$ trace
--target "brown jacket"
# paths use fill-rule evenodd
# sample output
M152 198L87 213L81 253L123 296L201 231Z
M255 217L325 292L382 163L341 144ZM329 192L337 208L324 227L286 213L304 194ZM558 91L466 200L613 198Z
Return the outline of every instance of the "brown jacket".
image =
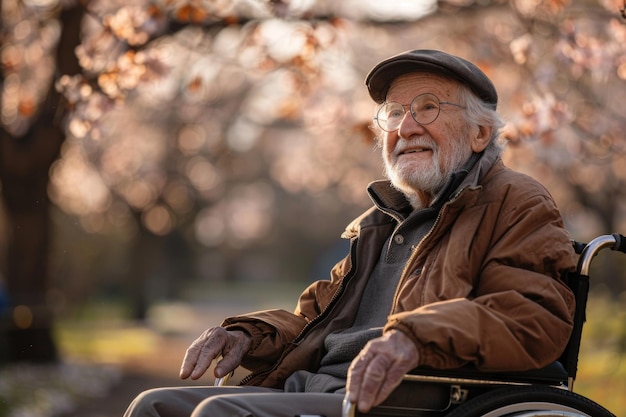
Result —
M557 359L567 342L571 329L574 304L573 295L560 279L563 273L575 267L575 254L557 208L547 190L531 178L506 168L495 152L486 151L442 209L431 231L419 244L408 262L400 280L385 330L400 329L414 340L419 352L419 365L436 368L455 368L470 363L483 370L524 370L542 367ZM229 329L243 329L253 337L252 347L241 364L254 372L241 383L274 387L281 387L293 370L304 369L315 372L324 353L323 342L327 334L351 326L368 277L376 263L384 243L395 227L395 220L374 206L351 223L342 236L351 240L350 254L333 268L330 280L316 282L303 292L294 313L281 310L267 310L227 319L222 324ZM387 204L399 201L386 182L378 182L371 187L388 189L378 195L393 197Z

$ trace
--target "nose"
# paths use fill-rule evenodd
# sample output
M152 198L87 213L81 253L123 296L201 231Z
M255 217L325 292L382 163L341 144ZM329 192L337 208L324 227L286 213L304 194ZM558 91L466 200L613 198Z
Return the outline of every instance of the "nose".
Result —
M405 114L402 120L398 129L398 134L400 138L408 139L412 136L416 134L422 134L424 131L424 126L418 123L413 117L410 110L405 111Z

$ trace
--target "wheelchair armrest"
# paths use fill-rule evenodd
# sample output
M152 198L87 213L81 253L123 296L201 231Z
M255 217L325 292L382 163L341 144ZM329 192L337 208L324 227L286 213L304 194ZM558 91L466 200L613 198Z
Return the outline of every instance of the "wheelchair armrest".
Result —
M467 366L462 368L450 369L438 369L418 368L413 370L404 377L407 379L422 379L425 381L434 381L451 382L451 380L458 382L462 381L467 384L501 383L505 384L541 384L561 386L568 384L568 374L563 366L560 362L556 361L543 368L525 371L507 372L496 371L489 372L481 371L472 366Z
M467 398L469 390L479 393L507 385L524 385L567 386L568 374L562 364L558 361L540 369L518 372L489 372L481 371L472 366L453 369L446 369L416 368L404 376L404 381L390 396L385 402L376 408L374 415L410 415L396 412L401 409L432 410L442 413L452 405L461 403ZM349 402L346 396L343 403L342 412L342 417L354 417L358 415L355 405ZM415 396L416 389L422 394Z

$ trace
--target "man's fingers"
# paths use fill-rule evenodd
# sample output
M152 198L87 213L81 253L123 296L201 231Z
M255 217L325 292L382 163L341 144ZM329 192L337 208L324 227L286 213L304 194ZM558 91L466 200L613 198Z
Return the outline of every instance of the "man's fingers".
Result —
M180 373L180 378L185 379L189 377L194 369L196 365L198 359L199 353L201 347L197 344L197 340L192 343L192 344L186 351L181 368Z
M405 373L404 371L397 372L396 367L395 369L393 364L391 369L387 370L381 382L377 392L375 398L373 398L370 404L368 404L370 408L380 405L384 400L388 398L395 388L401 384L404 377Z
M347 387L348 399L351 403L356 404L359 411L366 412L383 402L401 382L405 373L416 366L418 362L418 352L412 341L399 331L392 331L379 338L369 342L353 362L349 370Z
M384 380L386 373L386 365L383 357L377 356L370 350L367 349L356 358L351 367L349 374L347 388L349 401L356 404L358 408L361 412L367 412L379 397L378 392Z
M180 377L183 379L190 377L195 380L201 377L209 368L215 358L221 355L224 357L216 364L214 373L217 378L220 378L232 371L240 364L245 353L249 348L251 341L249 334L239 331L234 331L230 332L221 327L216 327L206 331L197 339L193 342L186 352L180 372Z
M202 376L210 366L213 360L219 352L219 348L216 351L215 347L208 345L192 345L187 351L183 363L180 376L184 379L190 377L195 380Z
M214 359L219 355L222 349L221 346L214 344L210 341L201 347L199 355L193 371L190 376L193 380L199 379L209 368Z
M233 331L227 333L227 342L225 347L222 352L223 357L216 365L214 373L217 378L221 378L231 372L241 364L242 359L247 351L248 351L251 344L251 340L250 335L242 331Z
M356 403L360 392L360 388L362 384L365 372L371 358L362 352L362 353L357 356L351 365L348 374L347 384L347 388L348 398L351 403Z
M226 375L237 367L241 361L241 349L237 347L230 350L226 353L223 356L216 364L214 371L215 378L220 378Z
M220 333L214 329L210 329L202 334L199 338L194 341L187 350L181 367L180 376L183 379L190 377L195 380L201 377L210 366L214 358L221 353L224 348L226 340Z
M396 368L398 364L392 363L384 356L377 355L360 362L361 367L355 365L350 374L350 383L348 389L348 397L351 402L356 404L359 411L366 413L373 407L378 405L384 401L389 395L400 383L404 375L401 367Z
M358 409L362 412L368 412L372 407L374 405L378 403L381 396L380 390L385 381L387 374L387 365L385 360L381 357L377 356L370 361L364 373L357 402Z

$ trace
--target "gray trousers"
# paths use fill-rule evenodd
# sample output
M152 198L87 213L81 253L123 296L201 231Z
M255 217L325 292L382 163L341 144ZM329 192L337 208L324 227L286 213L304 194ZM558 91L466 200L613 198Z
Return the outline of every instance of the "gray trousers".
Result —
M344 397L342 393L292 392L260 387L243 387L228 386L224 387L188 387L158 388L146 391L141 394L132 402L123 417L293 417L301 415L319 415L327 417L341 417L342 402Z

